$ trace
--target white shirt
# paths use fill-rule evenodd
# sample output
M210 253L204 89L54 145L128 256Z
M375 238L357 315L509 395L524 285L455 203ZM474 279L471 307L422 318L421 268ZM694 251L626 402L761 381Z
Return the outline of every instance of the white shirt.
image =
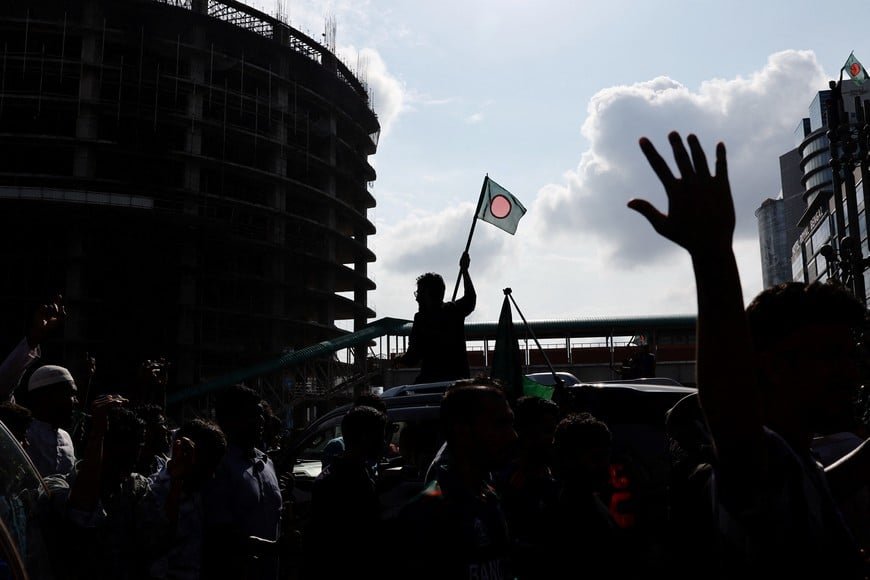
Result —
M26 439L28 443L27 453L31 458L40 474L44 476L59 473L65 475L71 472L76 461L74 448L72 440L68 432L61 428L55 429L48 423L34 418L26 433Z

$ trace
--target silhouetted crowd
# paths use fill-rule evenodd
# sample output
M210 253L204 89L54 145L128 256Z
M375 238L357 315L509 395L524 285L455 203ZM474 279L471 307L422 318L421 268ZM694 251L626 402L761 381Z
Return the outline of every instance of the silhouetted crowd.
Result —
M367 393L356 399L342 419L340 435L323 446L322 470L312 484L310 512L302 522L293 510L293 458L285 454L268 405L252 388L238 384L220 391L209 414L173 424L162 399L140 395L165 391L165 361L144 361L137 384L162 387L89 395L94 360L83 378L56 364L40 364L40 344L63 323L64 307L60 296L36 310L29 332L0 365L0 419L25 452L3 465L0 513L32 578L59 579L289 579L365 577L431 579L645 578L662 573L671 578L867 578L870 541L870 446L855 400L868 374L863 332L868 318L863 304L835 282L789 283L766 289L745 305L732 245L735 222L724 144L717 145L712 172L696 136L669 135L677 176L646 137L639 145L668 195L667 214L638 198L628 202L658 233L689 251L695 276L698 307L696 393L684 397L661 418L668 440L667 519L653 535L639 535L617 518L607 500L614 491L611 426L590 412L570 406L563 397L511 396L501 381L485 376L471 377L455 355L464 339L461 328L476 299L465 253L460 263L466 297L444 304L444 282L421 277L412 347L403 364L424 361L422 377L456 379L441 398L437 437L408 422L398 433L382 398ZM43 481L30 480L20 462L31 462ZM448 359L450 372L438 365Z

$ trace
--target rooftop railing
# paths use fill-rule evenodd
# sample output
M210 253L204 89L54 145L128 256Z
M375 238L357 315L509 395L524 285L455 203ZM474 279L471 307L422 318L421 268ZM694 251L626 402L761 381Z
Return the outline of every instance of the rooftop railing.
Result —
M231 24L240 28L277 41L286 36L286 47L323 65L325 54L336 63L336 76L354 90L367 103L371 102L368 89L344 63L325 46L279 19L236 0L153 0L160 3L174 6L185 9L201 11L204 7L208 16Z

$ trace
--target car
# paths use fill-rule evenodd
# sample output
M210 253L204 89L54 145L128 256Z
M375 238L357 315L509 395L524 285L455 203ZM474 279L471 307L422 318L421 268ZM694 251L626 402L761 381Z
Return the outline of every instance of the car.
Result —
M445 381L425 383L401 385L386 389L381 395L382 398L410 395L429 394L443 394L449 386L456 381Z

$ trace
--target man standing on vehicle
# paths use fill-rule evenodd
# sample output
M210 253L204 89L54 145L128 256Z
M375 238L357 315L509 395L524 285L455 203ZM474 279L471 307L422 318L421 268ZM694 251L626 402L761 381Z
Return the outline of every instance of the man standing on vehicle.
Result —
M466 251L460 259L460 272L463 282L463 297L444 303L445 284L440 274L429 272L418 277L415 297L420 308L415 315L407 352L396 360L401 366L413 366L419 363L420 371L415 380L415 384L470 378L470 369L467 356L464 327L465 318L474 311L476 304L476 293L469 274L470 256Z

